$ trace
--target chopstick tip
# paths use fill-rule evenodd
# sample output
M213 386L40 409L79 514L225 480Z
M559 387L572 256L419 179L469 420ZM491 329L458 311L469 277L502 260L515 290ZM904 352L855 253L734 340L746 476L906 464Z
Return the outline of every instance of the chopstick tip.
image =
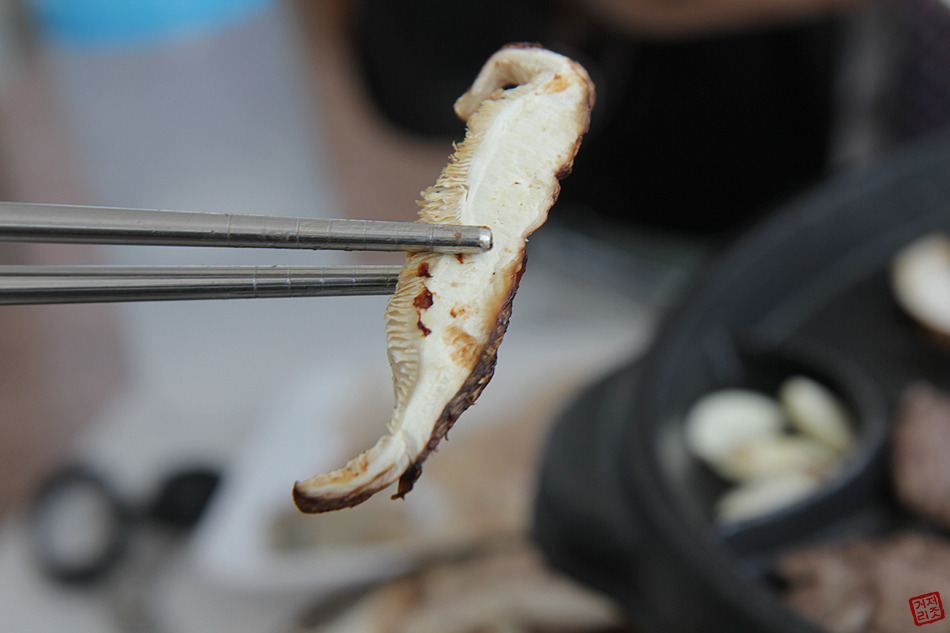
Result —
M483 251L489 251L493 246L493 236L491 230L487 227L479 227L480 229L477 242L479 248Z

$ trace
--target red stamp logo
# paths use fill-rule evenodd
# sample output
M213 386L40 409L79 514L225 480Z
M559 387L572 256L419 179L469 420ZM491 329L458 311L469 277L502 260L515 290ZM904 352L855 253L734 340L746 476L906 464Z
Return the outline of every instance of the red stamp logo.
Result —
M938 592L934 592L911 598L909 601L910 607L914 617L915 624L919 626L944 619L945 614L940 597Z

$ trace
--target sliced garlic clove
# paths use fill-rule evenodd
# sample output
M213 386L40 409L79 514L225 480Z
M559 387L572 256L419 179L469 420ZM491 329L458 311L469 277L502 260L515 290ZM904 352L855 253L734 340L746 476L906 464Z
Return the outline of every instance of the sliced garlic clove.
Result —
M943 233L932 233L924 236L906 246L897 253L892 262L891 273L892 284L896 299L903 309L926 328L943 338L950 337L950 235Z
M724 494L716 504L716 519L720 522L734 522L762 516L792 504L807 497L820 487L822 480L799 472L792 472L765 479L751 481L737 486Z
M802 376L793 376L784 381L778 391L779 401L793 428L824 443L831 448L840 452L845 452L851 447L854 441L851 416L842 401L824 386L812 379Z
M684 421L685 442L691 452L711 465L719 464L742 445L758 439L777 436L784 426L784 417L778 404L774 399L759 393L741 389L726 389L709 393L702 397L688 411Z
M739 447L723 460L714 466L717 472L726 478L736 481L746 481L764 479L793 472L802 473L820 478L827 476L838 462L841 457L838 453L819 441L807 437L783 435L758 439Z

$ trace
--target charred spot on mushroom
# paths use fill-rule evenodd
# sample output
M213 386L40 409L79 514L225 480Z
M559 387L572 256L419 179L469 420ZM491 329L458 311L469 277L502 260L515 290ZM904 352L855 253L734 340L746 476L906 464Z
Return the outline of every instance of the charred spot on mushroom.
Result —
M429 336L431 334L432 330L424 325L422 321L420 316L417 321L416 325L418 329L422 332L422 336L425 337Z
M508 325L513 299L523 273L526 237L543 224L559 190L558 180L567 174L588 124L594 89L584 69L566 57L538 47L520 45L503 48L488 60L470 89L455 103L456 112L467 124L465 140L458 145L435 185L422 193L420 222L484 226L492 230L493 247L486 252L466 255L425 253L408 258L386 312L388 352L394 380L395 406L386 434L372 447L343 467L347 477L326 473L295 484L294 496L301 511L318 512L354 505L398 480L397 498L407 494L421 474L423 464L459 417L479 396L493 375L498 349Z
M391 499L395 500L404 498L407 493L411 491L415 483L422 474L422 465L421 461L416 461L409 466L399 479L396 493L392 495Z
M422 291L416 297L413 301L413 306L420 310L425 310L429 308L433 305L433 295L425 286Z

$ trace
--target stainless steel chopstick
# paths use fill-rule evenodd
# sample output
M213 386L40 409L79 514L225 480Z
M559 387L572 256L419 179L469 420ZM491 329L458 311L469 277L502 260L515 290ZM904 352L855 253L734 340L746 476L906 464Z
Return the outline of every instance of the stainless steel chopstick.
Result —
M426 251L460 253L482 252L492 247L491 231L484 227L365 220L301 218L63 205L0 202L0 240L11 241L94 243L153 245L249 247L266 248L402 251Z
M293 267L289 266L129 266L79 266L71 267L49 266L0 266L0 305L52 303L111 302L208 299L343 296L391 293L395 287L400 266Z

